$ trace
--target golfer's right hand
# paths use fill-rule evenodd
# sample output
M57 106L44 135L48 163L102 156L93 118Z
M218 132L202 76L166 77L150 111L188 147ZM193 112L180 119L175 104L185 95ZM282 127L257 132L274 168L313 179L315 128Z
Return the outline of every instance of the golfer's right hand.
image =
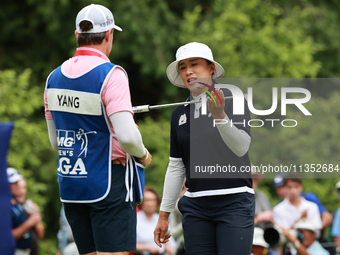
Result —
M152 156L147 149L145 149L146 151L145 155L143 157L139 158L138 159L139 162L145 167L146 167L150 164L152 160Z
M168 242L171 235L168 231L168 228L169 222L166 218L162 218L161 215L158 220L157 224L154 231L154 240L156 244L160 247L162 247L162 242L163 244Z

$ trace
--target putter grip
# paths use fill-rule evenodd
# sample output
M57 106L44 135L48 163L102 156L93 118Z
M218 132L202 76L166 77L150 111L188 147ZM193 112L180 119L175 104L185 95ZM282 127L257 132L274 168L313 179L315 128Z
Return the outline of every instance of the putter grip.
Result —
M142 105L140 106L134 106L133 108L133 112L136 113L147 112L151 109L149 109L149 105Z

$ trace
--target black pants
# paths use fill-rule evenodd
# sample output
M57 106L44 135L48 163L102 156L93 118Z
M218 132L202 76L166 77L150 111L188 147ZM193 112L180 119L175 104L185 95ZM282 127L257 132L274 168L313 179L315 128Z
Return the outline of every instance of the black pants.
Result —
M121 165L112 164L111 188L107 196L101 201L93 203L64 203L65 214L71 227L78 250L81 254L97 251L106 252L116 252L136 250L136 214L135 201L131 202L125 202L126 191L125 184L125 167Z
M249 193L238 193L238 194L211 196L195 198L191 198L184 196L180 199L178 206L183 216L182 220L184 235L186 254L191 255L230 255L247 255L251 253L253 235L254 221L254 214L255 202L254 195Z

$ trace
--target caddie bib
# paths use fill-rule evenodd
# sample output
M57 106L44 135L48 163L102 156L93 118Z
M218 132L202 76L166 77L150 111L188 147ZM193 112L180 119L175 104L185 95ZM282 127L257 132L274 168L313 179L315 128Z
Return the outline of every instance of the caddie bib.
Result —
M111 168L112 134L109 122L101 100L101 94L109 76L116 66L112 63L106 62L79 76L75 76L70 77L64 74L61 66L52 72L47 81L46 89L48 108L51 112L55 124L57 135L59 159L58 166L58 175L60 194L62 202L80 202L86 203L99 201L105 198L110 189L111 183Z

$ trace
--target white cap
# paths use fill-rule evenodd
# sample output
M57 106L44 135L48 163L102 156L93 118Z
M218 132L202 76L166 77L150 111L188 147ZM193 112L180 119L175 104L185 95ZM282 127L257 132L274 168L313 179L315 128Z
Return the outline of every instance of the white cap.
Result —
M13 168L7 168L7 172L8 178L9 183L15 183L24 178L23 177L23 176L19 174L17 170Z
M300 229L304 229L309 230L315 233L316 235L316 239L318 239L320 234L320 231L314 227L316 226L311 221L306 218L303 218L297 222L294 226L294 228L298 230Z
M274 182L274 186L276 187L283 186L284 184L284 179L282 175L277 175L276 177L275 175L273 182Z
M258 227L255 227L254 230L253 241L252 245L260 246L263 247L268 248L269 246L269 245L264 239L264 230Z
M211 49L206 45L202 43L192 42L182 46L177 50L176 55L176 60L169 65L166 71L170 82L179 87L186 88L179 74L178 67L178 63L182 60L195 57L203 58L208 60L215 64L215 71L212 77L214 79L221 78L224 74L224 70L222 66L213 59L213 55Z
M104 6L96 4L92 4L85 7L77 14L76 21L76 30L79 34L84 33L99 33L107 31L113 28L119 31L123 31L122 30L119 26L115 25L114 18L112 12ZM83 21L88 21L92 23L93 27L94 28L88 31L82 31L79 26L79 24Z

